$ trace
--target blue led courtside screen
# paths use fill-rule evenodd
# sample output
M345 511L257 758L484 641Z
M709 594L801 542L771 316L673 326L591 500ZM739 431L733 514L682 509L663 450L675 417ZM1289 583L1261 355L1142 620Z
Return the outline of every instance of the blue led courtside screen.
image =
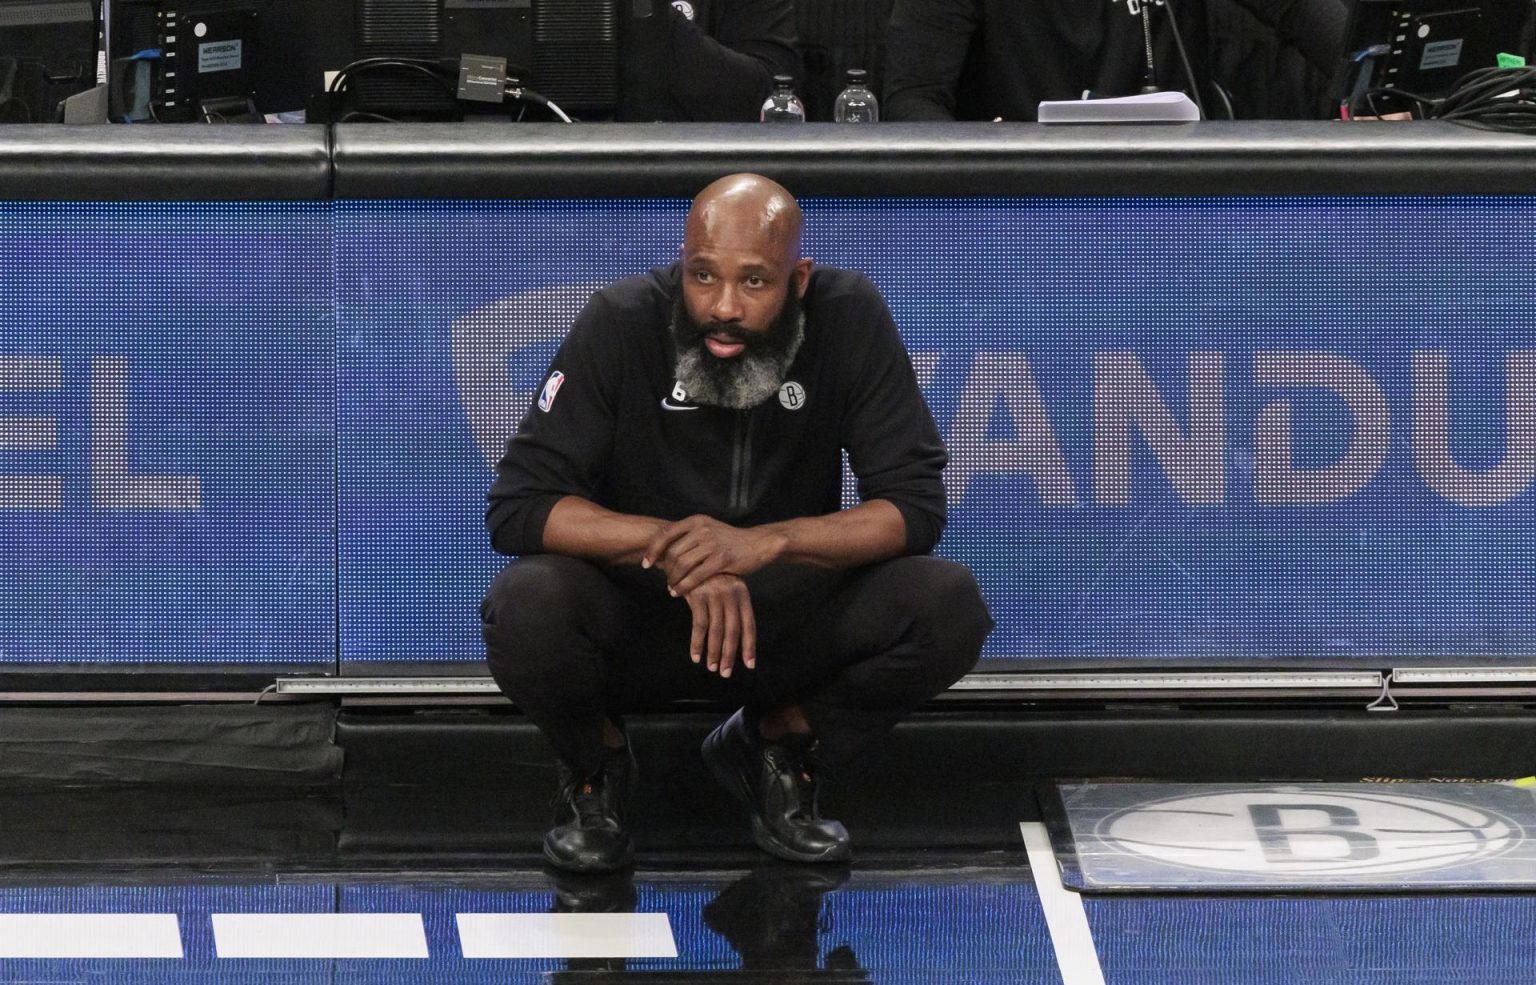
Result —
M807 253L819 262L864 270L888 299L949 450L950 524L938 551L975 571L998 622L984 656L1098 666L1108 663L1388 666L1397 661L1528 662L1535 652L1536 278L1536 198L1251 199L807 200ZM597 287L676 258L686 201L595 200L540 202L360 202L329 205L0 206L0 534L7 542L0 571L17 589L0 600L0 660L316 660L367 674L369 664L480 660L477 602L503 560L489 551L481 517L494 459L530 402L568 322Z
M321 204L0 204L0 585L0 663L272 663L317 668L334 667L334 310L329 207Z

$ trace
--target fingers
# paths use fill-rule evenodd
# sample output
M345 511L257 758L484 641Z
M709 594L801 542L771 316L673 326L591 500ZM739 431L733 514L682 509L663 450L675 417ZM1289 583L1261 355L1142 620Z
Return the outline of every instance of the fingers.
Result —
M662 569L666 573L669 591L675 598L686 594L686 592L677 590L679 583L701 563L709 558L709 553L696 543L694 539L686 535L671 544L664 554L654 560L653 565ZM697 586L697 581L689 589Z
M698 592L687 597L693 616L693 622L690 643L690 658L695 663L703 662L711 672L720 672L726 636L726 601L719 592ZM728 664L722 676L729 676Z
M707 601L701 596L686 596L693 617L689 648L690 660L697 665L704 656L709 624L709 615Z
M755 616L749 593L743 589L740 598L740 631L742 664L749 670L755 668L756 660L756 635Z
M672 582L668 591L674 596L686 596L708 580L725 571L727 564L727 560L715 555L704 554L685 562L682 571L669 567L668 572Z
M710 621L707 646L707 667L712 672L719 672L725 631L725 601L716 591L708 594L709 617Z
M707 515L698 514L673 523L667 526L650 541L642 557L641 564L644 569L656 566L680 552L679 543L696 531L711 526L725 526ZM691 543L699 543L696 538Z
M722 678L729 678L736 661L739 649L740 633L740 604L734 593L722 598L722 637L718 672Z
M756 625L748 588L739 578L729 576L709 580L686 596L693 618L689 647L690 659L695 663L703 663L710 671L728 679L738 664L752 670L755 666Z
M664 556L673 543L683 537L693 529L695 516L670 524L654 537L646 548L641 563L643 569L655 566Z

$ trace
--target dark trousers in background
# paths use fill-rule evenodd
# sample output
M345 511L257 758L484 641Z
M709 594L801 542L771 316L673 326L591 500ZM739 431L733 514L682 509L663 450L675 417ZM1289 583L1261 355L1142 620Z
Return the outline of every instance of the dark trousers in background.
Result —
M974 666L993 622L970 571L954 562L930 556L904 557L845 571L775 564L747 578L757 626L757 669L737 666L728 680L689 660L691 613L686 601L667 596L663 574L630 566L604 567L564 556L540 555L513 560L493 582L481 610L489 666L500 688L546 736L558 756L580 776L595 772L601 764L603 721L610 715L659 707L680 698L707 699L764 712L786 703L799 703L815 731L826 763L835 766L851 758L921 704L946 689Z

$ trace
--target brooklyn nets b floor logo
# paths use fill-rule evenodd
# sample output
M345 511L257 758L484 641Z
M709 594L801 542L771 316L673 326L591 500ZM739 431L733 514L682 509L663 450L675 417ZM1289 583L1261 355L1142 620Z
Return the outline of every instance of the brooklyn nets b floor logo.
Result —
M1515 821L1484 808L1422 796L1379 792L1349 792L1302 787L1275 787L1188 795L1152 801L1115 811L1098 823L1094 834L1107 848L1180 867L1279 877L1418 872L1481 861L1507 852L1524 841L1524 831Z

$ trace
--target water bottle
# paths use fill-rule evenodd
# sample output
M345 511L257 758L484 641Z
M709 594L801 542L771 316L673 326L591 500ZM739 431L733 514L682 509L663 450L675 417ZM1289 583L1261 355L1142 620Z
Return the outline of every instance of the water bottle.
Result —
M793 77L786 75L774 75L774 89L762 106L760 116L761 122L782 123L802 123L806 121L806 112L803 104L793 89Z
M877 98L867 84L867 73L864 69L850 68L845 73L845 87L836 99L834 106L834 118L835 122L860 123L873 123L879 121L879 110Z

